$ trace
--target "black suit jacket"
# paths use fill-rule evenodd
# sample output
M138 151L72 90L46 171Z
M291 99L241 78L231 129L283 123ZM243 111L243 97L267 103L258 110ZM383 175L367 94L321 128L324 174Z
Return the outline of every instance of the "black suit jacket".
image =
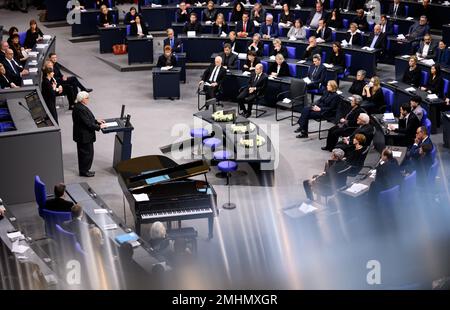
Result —
M177 66L177 61L175 56L173 55L171 55L170 59L170 63L168 63L168 61L164 54L158 57L157 66L157 67L161 68L162 67L169 66L169 65L174 67Z
M189 22L190 10L191 9L186 9L187 14L181 14L181 9L177 9L176 14L176 22L180 23L184 23Z
M318 106L319 106L321 110L320 112L323 118L328 118L332 116L333 116L333 121L336 114L336 112L340 99L339 95L335 92L331 92L325 91L324 95L314 104Z
M257 51L252 45L251 47L252 41L250 41L247 46L247 50L250 50L255 51L258 57L262 57L263 55L263 49L264 49L262 41L259 42L257 46L258 47Z
M61 69L61 65L58 63L56 63L53 65L54 77L59 84L62 80L64 75L63 74Z
M324 170L325 174L320 176L316 180L320 188L331 191L331 193L335 192L338 189L342 187L346 184L346 181L349 169L349 165L345 161L341 160L329 160L326 164ZM324 185L327 188L323 188Z
M132 23L130 29L130 36L137 36L138 34L137 24L136 23ZM146 35L148 34L148 29L144 22L141 22L141 26L143 34Z
M65 221L62 225L62 228L74 234L75 234L77 240L83 247L83 241L84 239L89 237L89 224L80 220L76 219L73 219L69 221Z
M347 120L346 126L349 127L358 127L357 121L357 117L358 119L360 113L363 113L363 109L359 107L357 107L349 111L348 114L343 117Z
M311 65L309 68L307 77L308 76L310 78L311 82L311 84L316 85L314 86L319 87L319 85L324 85L326 78L327 70L323 64L319 64L321 65L317 68L316 72L314 72L316 66L315 65Z
M323 38L322 35L322 31L318 31L317 29L315 36L317 37L315 38L320 38L319 37L323 39L327 42L331 41L332 39L332 30L328 27L326 27L323 31Z
M256 90L257 94L264 94L265 90L267 86L268 80L268 75L263 72L258 80L259 81L255 81L256 77L256 73L254 72L253 72L250 77L248 87L256 87Z
M374 136L374 128L371 124L368 124L360 126L359 127L355 129L355 130L349 138L350 143L352 144L353 142L353 140L356 134L363 134L366 138L366 142L364 146L369 146L371 143Z
M409 66L404 73L402 81L407 84L414 85L412 86L418 87L420 86L421 78L421 71L418 65L413 71L409 70Z
M223 33L228 33L228 26L225 22L222 27L220 27L216 24L214 23L212 27L212 34L221 35Z
M11 83L11 82L7 77L7 76L0 75L0 88L4 89L5 88L9 88Z
M358 29L364 31L368 30L368 24L366 16L364 16L361 18L357 16L351 21L358 25Z
M387 161L382 164L377 166L376 171L376 176L370 187L369 196L372 200L377 198L379 192L393 187L394 186L399 185L402 179L400 168L399 164L395 158Z
M182 46L182 42L179 38L175 38L174 36L173 42L173 46L172 51L175 53L180 53L181 51ZM170 40L171 39L167 38L163 40L163 47L166 46L170 46Z
M316 13L316 11L314 7L311 11L306 23L306 25L310 25L313 18ZM321 19L322 19L326 17L326 13L325 10L323 10L321 16L320 20Z
M286 76L290 76L290 72L288 64L285 61L281 64L279 72L277 76L280 77ZM276 74L278 65L276 62L272 62L270 65L269 71L269 75L274 72L275 72Z
M41 86L41 90L43 98L48 108L56 122L58 122L58 118L56 108L56 99L57 93L53 88L53 84L51 80L48 80L45 76L42 80Z
M427 90L428 90L437 95L440 97L444 94L442 94L443 90L443 80L441 76L436 76L433 80L431 75L430 73L430 76L427 82L427 86L426 84Z
M361 46L361 38L362 37L360 33L358 32L357 32L353 35L352 44L353 45ZM345 38L345 39L349 44L351 37L351 33L349 32L347 32Z
M391 3L389 7L388 14L386 14L390 16L391 17L395 17L404 16L405 14L405 12L403 3L399 3L396 14L395 16L394 11L394 3Z
M5 59L3 63L4 66L6 71L6 75L9 80L18 86L21 86L22 82L22 78L19 73L23 71L23 69L15 60L11 60L11 61L13 68L11 66L7 59Z
M195 31L197 35L202 33L202 27L200 23L198 22L197 22L193 24L189 22L187 22L184 27L183 30L183 31L186 35L188 31Z
M438 49L436 45L432 42L431 42L429 47L428 52L425 58L428 59L434 59L436 56L436 50ZM419 53L422 58L422 54L424 46L425 46L424 41L421 41L419 45L419 48L417 52Z
M100 124L96 121L95 117L88 107L81 103L76 103L72 112L73 126L73 140L78 143L88 144L96 141L96 134L95 132L100 130Z
M366 84L367 83L363 80L354 80L350 88L349 87L349 92L352 94L356 94L362 96L363 89Z
M385 50L386 40L386 36L384 33L380 33L380 34L375 44L374 48L379 49ZM372 32L369 36L366 46L370 47L375 37L375 34Z
M345 68L345 57L343 52L342 51L336 56L335 52L331 53L329 63L330 63L336 66L340 66L344 68Z
M238 57L236 54L230 53L229 57L228 55L227 57L224 52L222 52L217 55L222 57L222 65L227 67L227 69L237 69L237 63Z
M270 55L272 56L276 56L278 54L282 54L286 60L288 57L288 52L286 47L282 46L281 47L279 51L277 51L274 49L273 48Z
M320 47L319 46L315 46L314 48L307 50L306 48L302 58L303 59L312 61L315 54L320 54L318 55L322 56L321 53L322 51Z
M255 66L260 63L260 59L259 61L258 57L255 57L254 61L253 62L253 66L252 66L248 58L247 61L246 59L245 66L246 64L248 68L246 68L243 66L243 71L254 71ZM253 67L253 69L253 70L248 69L251 67Z
M98 16L98 26L103 27L104 24L114 24L114 21L112 13L109 10L106 15L105 15L101 13Z
M232 52L238 52L237 40L231 41L230 39L226 39L224 42L224 44L228 44L227 43L231 45Z
M404 135L405 135L406 143L408 146L413 144L414 142L417 128L420 126L420 122L418 118L415 113L411 112L408 116L408 120L406 122L406 118L402 119L399 119L399 128L394 131L400 133Z
M63 212L71 212L71 209L73 205L73 202L65 200L66 199L60 198L54 198L46 201L45 208L47 210Z
M209 80L213 71L215 67L215 64L212 64L203 72L202 79L205 82L210 82ZM222 66L220 69L216 79L216 83L217 83L220 85L224 79L226 75L226 69Z
M372 103L375 107L377 112L378 112L380 108L386 104L385 101L384 94L381 88L379 88L375 93L370 96L372 97L362 97L366 100ZM385 112L380 112L383 113Z
M247 22L246 29L246 31L249 35L250 36L253 34L254 30L254 26L253 22L249 19ZM236 23L236 33L242 32L243 30L243 21L241 20Z

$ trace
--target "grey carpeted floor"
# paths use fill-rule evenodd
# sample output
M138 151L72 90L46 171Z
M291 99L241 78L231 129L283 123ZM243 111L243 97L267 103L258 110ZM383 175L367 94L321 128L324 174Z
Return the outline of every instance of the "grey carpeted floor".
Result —
M275 183L273 187L235 185L231 186L231 200L237 204L237 210L220 210L220 214L215 223L214 240L207 241L207 220L188 221L182 224L195 227L199 232L199 252L198 261L201 268L183 277L175 284L170 285L174 288L251 288L304 289L351 288L364 289L377 288L366 283L367 261L374 259L382 261L388 280L385 287L394 287L416 282L426 282L442 274L440 255L432 246L428 246L431 239L448 240L449 230L442 227L438 232L428 231L433 225L425 220L414 222L418 230L411 231L407 222L400 220L397 224L402 228L392 234L380 233L386 227L376 227L369 216L352 220L338 213L323 220L319 217L306 221L296 221L283 214L283 209L300 203L305 197L301 183L305 179L321 171L329 153L319 150L323 143L314 134L305 140L296 139L291 126L286 122L276 122L273 109L263 117L253 120L258 124L270 126L276 134L270 137L276 142L276 148L279 152L279 165L275 172ZM201 70L188 70L187 83L181 85L181 100L153 100L151 71L142 71L121 73L98 59L99 42L69 43L70 27L47 28L42 27L43 32L56 35L56 49L61 63L81 77L83 84L94 89L89 106L98 118L118 117L122 103L127 105L127 113L132 114L133 134L133 157L160 153L159 147L173 142L177 137L171 134L175 126L184 125L191 128L194 122L192 115L196 110L197 98L195 93ZM95 178L80 178L77 173L76 145L72 140L72 123L70 110L58 109L63 144L65 183L88 182L92 187L118 215L123 216L122 192L117 181L117 176L111 168L114 136L98 134L95 146L95 158L93 168L96 172ZM25 222L30 234L37 238L42 235L42 223L32 203L13 207L18 218ZM24 31L29 19L37 17L35 10L25 14L0 10L0 20L6 30L13 25ZM228 192L223 180L214 178L214 169L208 176L218 195L219 208L226 201ZM393 66L380 65L380 76L393 76ZM246 184L246 175L238 174L232 177L232 184ZM440 155L446 163L448 157L448 151L443 149ZM132 222L132 216L127 207L127 223ZM155 38L155 52L160 50L159 41ZM443 139L439 133L432 139L439 142ZM447 172L442 168L443 179L447 180ZM401 259L395 250L401 247ZM392 271L398 271L398 276L392 276ZM419 255L425 251L430 257ZM403 261L411 262L405 268ZM344 87L349 85L344 82L340 85Z

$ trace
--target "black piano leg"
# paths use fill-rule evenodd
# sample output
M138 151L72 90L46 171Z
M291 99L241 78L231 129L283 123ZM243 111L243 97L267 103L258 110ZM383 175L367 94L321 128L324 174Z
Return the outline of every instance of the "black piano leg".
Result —
M212 216L208 217L208 225L209 233L208 238L211 239L213 238L213 230L214 218L215 217Z
M140 221L135 221L135 228L136 234L140 236L140 232L141 228Z

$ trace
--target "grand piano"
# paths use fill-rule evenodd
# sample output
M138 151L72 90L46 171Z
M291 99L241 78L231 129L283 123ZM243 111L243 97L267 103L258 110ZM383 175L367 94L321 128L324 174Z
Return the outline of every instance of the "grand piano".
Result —
M209 238L213 238L213 230L214 216L218 214L217 203L217 196L213 188L208 182L206 177L209 167L203 160L199 160L179 165L168 157L160 155L150 155L130 159L120 162L117 166L119 183L130 206L135 222L135 231L140 234L140 224L151 223L158 221L169 223L169 229L172 221L178 221L202 218L208 218ZM205 180L189 179L192 177L204 174Z

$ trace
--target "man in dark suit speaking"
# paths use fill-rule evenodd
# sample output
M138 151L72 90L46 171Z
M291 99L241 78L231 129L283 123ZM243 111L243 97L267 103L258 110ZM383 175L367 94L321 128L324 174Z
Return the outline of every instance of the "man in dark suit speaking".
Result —
M96 135L95 131L98 131L102 128L106 128L105 120L97 120L93 114L87 106L89 99L89 93L83 91L78 93L76 103L72 113L73 125L73 140L77 143L78 163L80 176L91 177L95 176L95 172L90 171L93 162L94 150L93 144L96 140Z
M255 72L251 76L247 87L243 88L239 94L237 98L240 108L244 113L244 117L248 118L251 114L253 102L257 99L258 95L263 94L266 88L268 80L268 76L263 71L263 65L258 63L255 67ZM248 107L246 109L244 103L248 103Z

